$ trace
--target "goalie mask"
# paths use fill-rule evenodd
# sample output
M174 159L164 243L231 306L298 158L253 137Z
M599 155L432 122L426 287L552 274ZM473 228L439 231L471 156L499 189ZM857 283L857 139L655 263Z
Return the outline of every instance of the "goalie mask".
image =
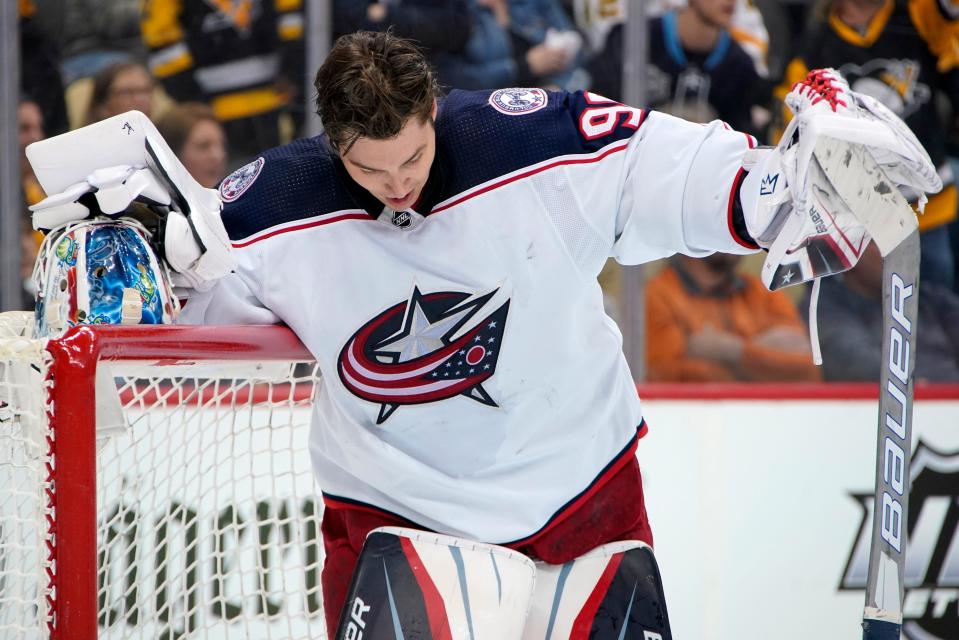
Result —
M85 324L172 324L180 307L173 294L168 273L158 261L149 243L149 234L140 224L128 219L87 221L65 225L50 232L44 240L35 267L33 277L38 293L36 308L36 332L39 337L57 337L70 327Z

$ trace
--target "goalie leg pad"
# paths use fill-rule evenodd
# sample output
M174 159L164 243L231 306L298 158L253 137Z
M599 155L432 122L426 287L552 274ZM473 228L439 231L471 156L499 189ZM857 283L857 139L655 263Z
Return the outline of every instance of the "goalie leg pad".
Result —
M564 565L537 564L537 582L523 640L565 640L569 639L616 640L631 638L639 640L672 640L663 589L657 564L651 548L640 541L625 541L606 544Z
M494 545L477 543L459 538L398 527L382 527L372 531L367 538L360 555L335 637L339 640L392 638L501 640L520 637L530 604L536 568L531 560L518 552Z

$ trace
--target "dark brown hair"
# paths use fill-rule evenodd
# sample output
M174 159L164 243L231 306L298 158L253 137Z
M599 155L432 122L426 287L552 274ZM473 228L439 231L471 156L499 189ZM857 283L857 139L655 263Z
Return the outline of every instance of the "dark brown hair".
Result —
M345 154L359 137L387 139L397 136L410 117L430 120L435 99L439 94L439 89L431 68L416 45L389 32L357 32L339 38L316 75L314 86L317 92L316 109L334 150Z
M211 121L220 124L211 107L203 103L195 102L184 102L171 107L156 123L157 128L164 139L176 155L181 153L191 132L196 124L203 121Z

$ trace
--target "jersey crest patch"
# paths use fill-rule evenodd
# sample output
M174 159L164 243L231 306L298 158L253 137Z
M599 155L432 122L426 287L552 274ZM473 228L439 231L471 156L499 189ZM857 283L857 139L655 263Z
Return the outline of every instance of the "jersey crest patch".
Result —
M492 312L478 314L500 289L479 295L447 291L423 294L415 286L409 299L394 305L367 322L350 338L339 354L337 367L340 379L348 390L357 397L381 405L376 424L383 424L399 406L437 402L461 395L490 406L498 406L481 385L495 373L508 312L509 299Z
M259 157L254 161L249 163L238 169L225 178L222 182L219 189L220 195L223 200L227 202L232 202L238 198L251 186L258 176L265 163L264 157Z
M548 96L544 90L537 88L509 88L495 91L489 97L489 104L498 111L507 115L523 115L537 111L545 107L548 101Z

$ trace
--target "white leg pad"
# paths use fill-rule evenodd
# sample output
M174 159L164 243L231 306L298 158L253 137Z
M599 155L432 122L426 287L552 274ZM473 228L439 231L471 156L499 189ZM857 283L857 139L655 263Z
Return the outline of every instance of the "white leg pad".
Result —
M615 640L627 637L645 640L671 640L667 614L658 570L650 546L638 541L623 541L603 545L563 565L553 565L537 562L537 582L523 640L566 640L570 638L591 638Z
M398 527L383 527L373 530L368 536L358 562L337 633L337 639L356 640L363 638L440 638L484 640L520 639L529 608L536 571L534 563L521 553L499 546L474 542L454 537Z

